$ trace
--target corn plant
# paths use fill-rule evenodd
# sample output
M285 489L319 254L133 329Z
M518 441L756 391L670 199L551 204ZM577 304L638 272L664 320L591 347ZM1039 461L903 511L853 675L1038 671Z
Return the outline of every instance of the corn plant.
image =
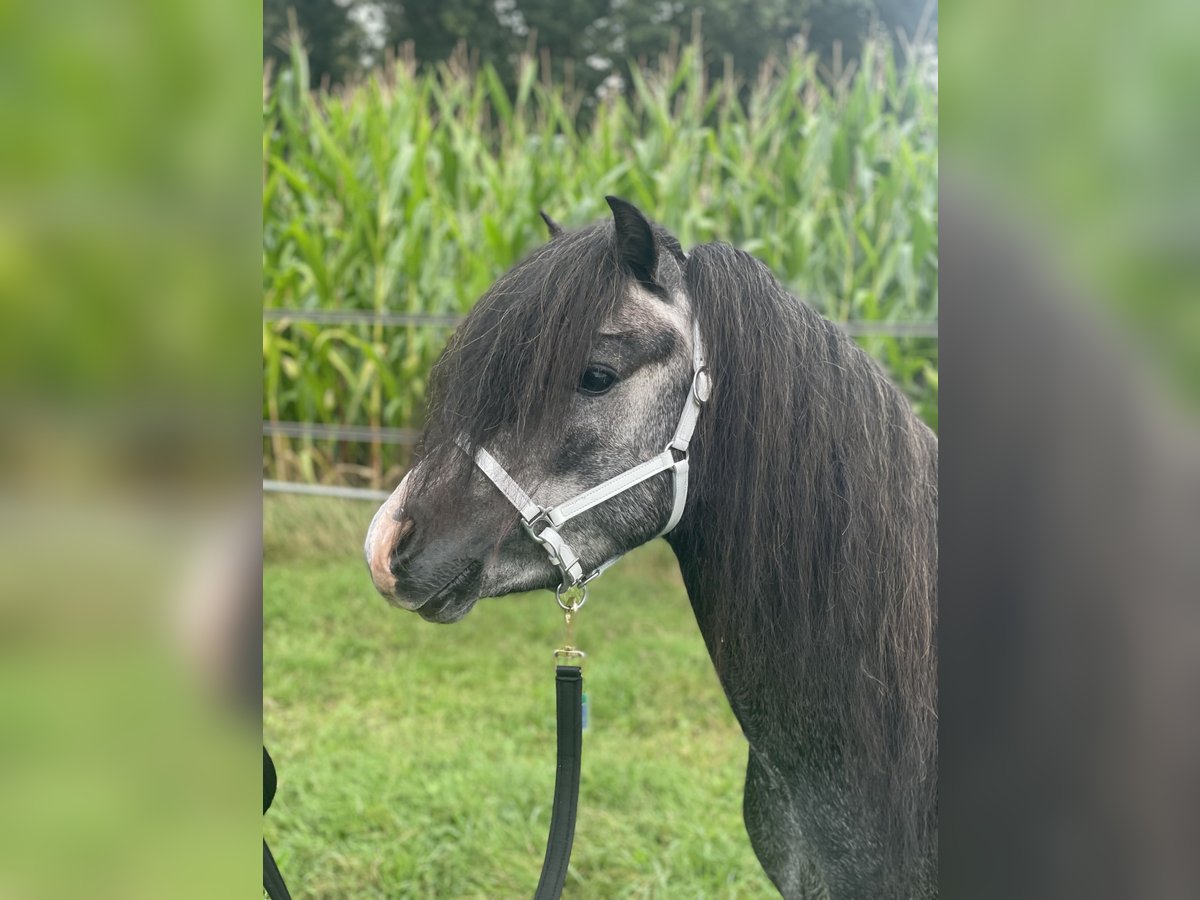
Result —
M491 66L471 67L462 56L422 72L409 60L397 59L356 85L331 93L309 92L304 50L294 44L289 67L264 80L263 254L264 306L273 309L463 314L501 272L546 238L538 209L573 227L605 216L605 194L625 196L678 235L685 247L717 238L737 245L763 260L789 288L835 320L930 321L937 316L937 94L918 66L898 66L888 45L869 46L857 71L832 84L817 77L815 58L799 54L771 63L752 84L707 81L698 40L646 68L633 68L629 90L591 99L552 83L534 58L523 60L511 96ZM265 420L419 429L428 372L449 334L448 328L362 324L325 326L295 318L263 320ZM268 477L376 485L393 482L410 460L405 447L277 436L264 437L264 472ZM872 336L862 340L936 428L937 341Z

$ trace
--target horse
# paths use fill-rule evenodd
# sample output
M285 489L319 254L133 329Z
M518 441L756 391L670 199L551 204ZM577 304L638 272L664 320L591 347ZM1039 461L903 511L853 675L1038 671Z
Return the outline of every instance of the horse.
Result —
M552 236L498 279L461 323L431 372L427 418L416 465L374 515L364 549L373 583L389 602L438 624L459 621L481 598L564 585L564 574L491 476L476 463L484 448L514 483L533 486L528 498L543 511L663 452L695 389L701 340L709 394L686 452L690 474L681 515L673 515L679 480L663 469L557 527L585 569L592 570L658 535L671 517L679 520L665 536L676 557L693 611L725 695L749 745L742 813L752 848L769 878L784 898L924 898L937 896L936 705L937 439L875 362L841 330L787 291L761 261L722 242L683 249L678 239L627 201L609 197L612 219L567 231L544 215Z

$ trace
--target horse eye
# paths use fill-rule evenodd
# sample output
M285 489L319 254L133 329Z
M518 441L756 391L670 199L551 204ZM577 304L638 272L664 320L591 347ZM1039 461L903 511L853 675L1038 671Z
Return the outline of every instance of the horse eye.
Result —
M584 372L580 380L579 389L581 393L592 395L600 395L605 393L617 382L617 375L613 370L601 365L591 365Z

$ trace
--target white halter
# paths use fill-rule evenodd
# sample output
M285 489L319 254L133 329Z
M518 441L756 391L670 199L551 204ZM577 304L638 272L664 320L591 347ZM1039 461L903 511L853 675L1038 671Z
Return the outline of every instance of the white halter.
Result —
M476 464L519 512L523 526L532 538L542 544L551 562L562 572L562 582L557 592L562 605L561 592L570 587L582 587L599 575L620 558L621 553L606 561L585 576L579 558L557 529L565 523L598 505L667 470L673 471L673 505L668 520L655 537L669 533L679 522L684 510L688 487L688 449L702 405L709 399L711 387L697 321L693 323L693 379L677 427L671 440L663 451L651 458L551 508L545 508L535 503L486 449L478 447L474 459Z

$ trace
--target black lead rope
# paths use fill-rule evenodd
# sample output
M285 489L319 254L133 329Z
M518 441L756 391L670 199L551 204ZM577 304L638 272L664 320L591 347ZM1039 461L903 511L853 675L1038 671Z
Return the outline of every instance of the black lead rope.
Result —
M578 666L558 665L556 669L557 761L552 814L547 845L540 879L533 900L558 900L562 892L572 848L579 796L582 740L582 672Z
M288 890L269 847L263 839L263 879L264 887L271 900L291 900ZM276 768L264 745L263 752L263 809L264 815L270 807L276 792L277 782Z
M544 861L534 900L560 900L571 854L577 813L580 782L582 737L582 672L578 666L558 665L556 670L557 760L552 814ZM290 894L265 839L263 843L264 866L263 885L271 900L290 900ZM274 766L264 746L264 812L269 808L275 792L276 775Z
M263 843L264 863L264 887L271 900L291 900L288 890L271 852L264 839Z

